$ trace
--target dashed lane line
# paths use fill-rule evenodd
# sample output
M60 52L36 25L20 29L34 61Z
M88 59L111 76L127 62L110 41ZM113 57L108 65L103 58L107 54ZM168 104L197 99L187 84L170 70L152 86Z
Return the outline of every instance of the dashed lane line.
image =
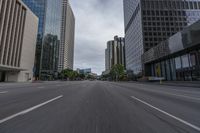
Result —
M200 127L197 126L190 123L186 121L171 114L156 107L138 98L134 96L131 96L131 98L135 99L135 100L140 102L148 106L149 107L153 108L155 110L168 116L186 125L200 132Z
M25 115L26 114L43 106L54 101L59 99L63 97L63 95L61 95L59 96L47 101L37 105L30 108L22 111L18 113L12 115L1 120L0 119L0 124L1 124L15 118L19 116Z

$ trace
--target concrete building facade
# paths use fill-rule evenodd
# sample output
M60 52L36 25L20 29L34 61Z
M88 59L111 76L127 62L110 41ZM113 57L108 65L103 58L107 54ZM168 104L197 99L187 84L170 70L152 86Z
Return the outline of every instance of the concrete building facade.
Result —
M121 64L125 67L126 67L125 58L125 42L124 38L116 36L115 35L114 40L108 41L107 44L107 49L105 51L105 67L106 71L107 71L111 70L112 66L116 65L117 64Z
M75 28L75 18L71 7L68 1L64 1L63 6L63 14L62 21L63 25L61 31L62 32L64 37L61 41L59 49L59 62L58 71L60 72L65 69L69 69L73 70L74 60L74 46Z
M126 64L127 70L131 70L136 75L142 75L142 61L141 57L144 52L155 46L181 30L197 21L200 17L200 1L198 0L141 0L124 0L124 12L125 30L126 52Z
M33 77L33 70L35 55L35 50L37 34L38 20L38 19L30 10L21 0L0 0L0 55L0 81L13 82L20 82L31 81Z

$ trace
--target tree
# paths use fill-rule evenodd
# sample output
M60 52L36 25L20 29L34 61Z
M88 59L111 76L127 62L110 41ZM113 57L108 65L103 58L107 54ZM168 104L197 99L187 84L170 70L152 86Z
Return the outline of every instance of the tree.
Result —
M69 69L64 69L61 73L62 80L63 79L68 79L73 80L76 75L76 74L73 70Z
M78 78L79 75L78 72L74 71L73 70L70 74L69 78L71 79L69 80L76 80L74 79Z
M79 75L80 79L85 79L86 75L85 77L85 74L81 74Z
M94 80L96 78L92 75L88 74L87 77L87 79L92 80Z
M115 65L111 68L110 75L113 77L111 78L117 80L115 81L122 80L124 77L125 73L124 70L125 72L124 66L120 64L117 64Z

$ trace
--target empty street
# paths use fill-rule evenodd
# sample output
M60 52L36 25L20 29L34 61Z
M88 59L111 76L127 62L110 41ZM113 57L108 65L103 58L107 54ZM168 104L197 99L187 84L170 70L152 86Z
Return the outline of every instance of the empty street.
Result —
M196 133L200 132L200 88L169 86L152 84L132 83L123 82L119 83L115 82L91 81L64 82L56 81L54 82L28 83L22 84L0 84L0 133Z

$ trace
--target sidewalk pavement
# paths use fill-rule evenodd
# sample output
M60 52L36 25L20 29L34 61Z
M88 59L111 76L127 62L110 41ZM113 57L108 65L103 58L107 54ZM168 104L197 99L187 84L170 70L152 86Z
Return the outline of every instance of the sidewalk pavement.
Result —
M128 81L132 83L145 84L160 85L174 86L187 87L192 87L199 88L200 90L200 81L166 81L158 82L160 81L153 82L149 82L135 81Z
M190 87L195 87L200 89L200 81L164 81L161 83L162 85L175 86ZM160 84L160 83L157 82L157 84Z

